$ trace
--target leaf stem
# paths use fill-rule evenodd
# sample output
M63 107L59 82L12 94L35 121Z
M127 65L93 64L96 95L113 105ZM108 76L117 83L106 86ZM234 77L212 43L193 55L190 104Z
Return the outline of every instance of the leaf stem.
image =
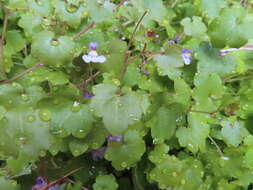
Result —
M81 167L79 168L78 168L74 170L71 171L59 179L55 180L51 182L47 185L43 187L37 189L40 190L48 190L48 188L59 183L60 182L64 180L69 176L75 173L84 168L85 167Z
M134 29L134 30L131 35L130 39L128 43L128 45L125 51L125 54L123 63L121 69L120 77L120 81L123 81L124 77L124 75L125 75L129 60L129 56L130 52L129 50L133 42L134 35L136 34L137 30L139 27L139 26L143 19L146 15L148 12L148 10L146 10L141 17L137 23Z
M223 56L227 55L228 53L236 51L245 50L253 51L253 44L250 44L243 46L239 48L235 48L225 49L220 50L220 55Z
M221 157L224 157L223 153L218 145L210 135L208 135L208 137L210 140L215 146L217 150Z
M78 33L73 37L73 40L75 40L81 36L81 35L85 33L89 30L94 27L96 23L94 22L91 23Z
M29 73L37 68L41 66L44 66L44 64L40 63L37 64L28 69L23 72L22 72L19 74L10 79L7 79L0 82L4 83L10 83L20 78Z
M70 179L71 178L66 178L66 179L69 183L74 184L76 182ZM89 190L89 189L83 186L79 187L83 190Z
M5 72L4 61L4 50L5 36L7 28L8 23L8 19L9 13L6 9L5 11L5 15L4 19L2 32L0 42L0 71L4 78L5 80L7 77L7 76Z

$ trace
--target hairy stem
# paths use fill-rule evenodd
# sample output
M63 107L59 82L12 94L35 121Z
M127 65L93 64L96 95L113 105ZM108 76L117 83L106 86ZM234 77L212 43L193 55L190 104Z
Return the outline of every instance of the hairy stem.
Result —
M34 70L39 67L44 66L44 64L40 63L37 64L28 69L13 77L13 78L1 81L3 83L10 83L18 79Z
M128 43L127 49L125 50L125 54L123 63L121 69L120 77L120 81L123 81L124 77L124 75L125 75L129 60L129 54L130 54L129 50L133 42L134 35L136 34L137 30L138 29L140 24L145 16L148 12L147 10L146 10L141 17L137 23L134 29L134 30L131 35L130 39Z
M215 146L217 150L221 157L224 157L223 153L218 145L211 136L208 136L208 137L210 140Z
M2 32L0 42L0 71L4 79L8 78L7 77L6 72L5 74L4 59L4 50L5 36L7 28L8 22L9 11L8 13L6 9L5 11L5 15L4 19Z
M85 33L89 30L94 27L96 23L94 22L91 23L86 27L78 33L73 37L73 40L75 40L81 36L81 35Z

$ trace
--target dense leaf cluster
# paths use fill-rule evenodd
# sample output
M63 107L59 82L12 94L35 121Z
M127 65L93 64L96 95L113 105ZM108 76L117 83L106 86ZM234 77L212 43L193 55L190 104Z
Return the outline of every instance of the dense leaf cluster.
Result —
M253 45L253 17L252 2L247 0L76 0L0 0L0 35L0 190L24 190L47 185L52 190L64 189L73 190L81 189L108 190L148 189L185 190L241 190L252 188L253 180L253 79L252 75ZM81 56L102 56L106 61L85 63ZM89 42L96 42L99 47L89 49ZM73 175L61 178L68 173ZM81 167L77 172L70 172ZM57 180L54 184L49 182Z

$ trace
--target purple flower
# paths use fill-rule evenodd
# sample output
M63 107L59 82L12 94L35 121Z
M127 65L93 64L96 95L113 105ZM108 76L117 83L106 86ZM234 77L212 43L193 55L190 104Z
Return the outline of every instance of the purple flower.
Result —
M102 160L104 156L105 150L106 152L106 147L101 147L101 148L93 150L91 150L92 158L94 161Z
M182 57L185 65L189 65L191 62L192 55L193 51L191 49L187 49L183 48L181 52Z
M98 43L96 42L90 42L89 45L89 49L92 50L96 50L98 47Z
M89 98L88 99L93 97L93 96L90 92L85 90L83 94L84 99L85 98Z
M168 43L171 44L175 44L177 43L173 40L169 40Z
M46 181L42 178L44 177L39 176L38 178L37 176L36 183L32 188L32 190L36 190L43 187L47 185Z
M90 63L90 62L97 63L102 63L106 61L106 60L105 56L101 55L98 55L97 51L96 50L98 47L98 43L94 42L90 42L89 45L89 47L91 51L87 54L83 55L82 58L85 61L83 62Z
M56 184L56 185L49 187L48 190L60 190L60 185Z
M108 142L115 141L119 141L119 142L123 140L123 136L122 135L114 136L110 135L107 139Z

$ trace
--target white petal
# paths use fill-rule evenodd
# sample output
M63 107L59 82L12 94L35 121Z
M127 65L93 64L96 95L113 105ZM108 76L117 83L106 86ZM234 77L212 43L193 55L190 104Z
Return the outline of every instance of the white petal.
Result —
M87 55L83 55L82 58L84 62L89 63L91 62L91 56Z
M106 61L106 60L105 56L98 56L97 58L97 62L102 63Z

